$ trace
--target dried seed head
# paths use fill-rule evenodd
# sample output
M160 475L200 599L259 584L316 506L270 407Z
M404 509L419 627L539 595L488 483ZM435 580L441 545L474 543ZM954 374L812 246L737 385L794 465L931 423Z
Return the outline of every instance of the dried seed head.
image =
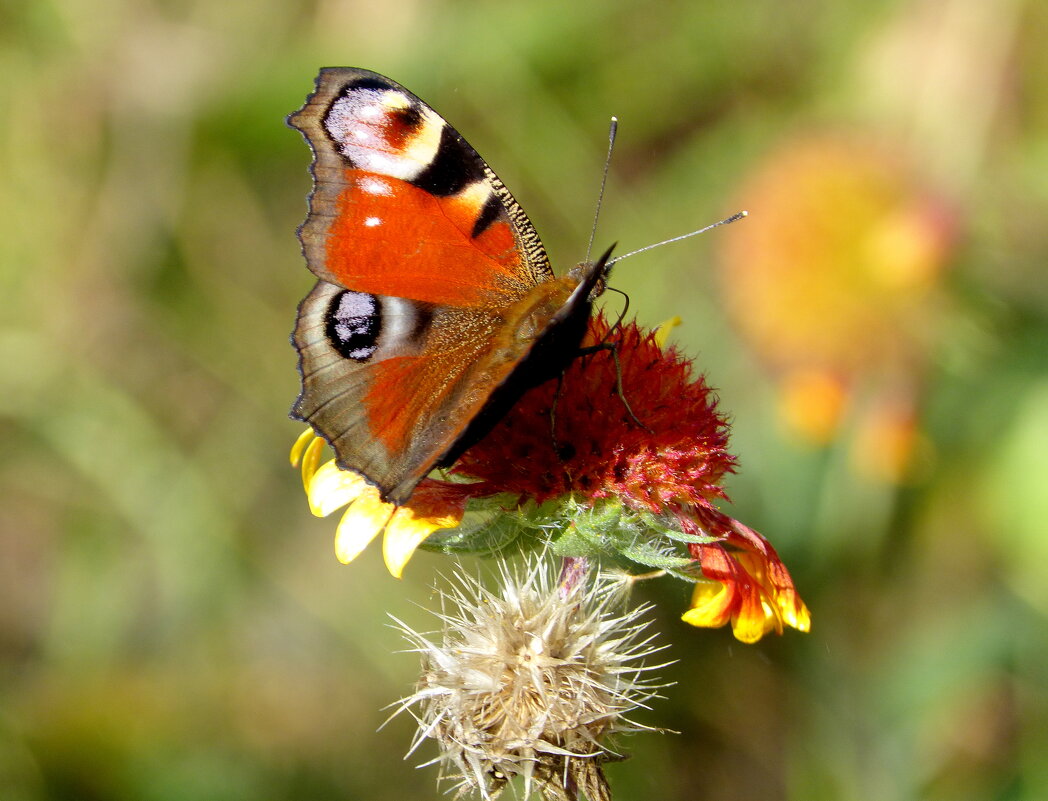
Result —
M599 577L559 583L545 566L538 562L517 573L502 566L499 592L488 591L478 580L459 573L452 588L441 592L443 629L439 643L397 621L400 627L422 656L422 675L414 693L402 701L401 709L411 708L420 726L411 751L427 738L438 740L443 766L458 782L460 794L475 788L486 799L494 798L514 776L524 776L526 798L536 788L547 801L573 801L583 795L593 801L611 798L601 767L604 762L620 758L607 742L610 735L647 729L624 716L646 703L660 686L648 672L662 665L644 666L643 658L661 649L641 634L648 624L638 620L648 607L621 610L616 583Z

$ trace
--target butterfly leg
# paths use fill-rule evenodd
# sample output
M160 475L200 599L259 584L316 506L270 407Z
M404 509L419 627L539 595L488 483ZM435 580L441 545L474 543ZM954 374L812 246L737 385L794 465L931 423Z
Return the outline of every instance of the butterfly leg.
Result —
M625 292L610 286L605 286L606 291L614 292L623 296L624 300L624 305L615 323L609 328L605 337L605 341L619 329L628 311L630 303L630 296Z
M622 386L621 364L619 359L617 343L608 341L621 326L629 308L630 298L626 292L607 286L606 290L622 295L624 299L624 305L614 324L610 326L602 341L596 345L580 349L578 356L584 356L602 350L610 350L615 365L616 375L616 393L622 402L630 417L637 426L650 433L654 433L637 418L625 396Z
M618 343L605 341L598 344L580 349L577 356L586 356L601 351L610 351L615 366L616 382L615 392L623 404L629 416L638 427L650 433L654 433L650 428L640 421L632 409L623 391L622 380L621 364L618 352Z

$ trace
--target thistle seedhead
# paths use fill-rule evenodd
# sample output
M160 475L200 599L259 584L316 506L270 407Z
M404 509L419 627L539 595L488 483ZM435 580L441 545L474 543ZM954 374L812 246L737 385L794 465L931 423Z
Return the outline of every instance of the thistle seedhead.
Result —
M614 734L650 729L625 717L653 697L660 686L650 672L663 665L644 665L643 659L660 649L643 633L648 624L639 620L648 607L622 608L618 581L583 574L581 580L557 579L541 561L516 572L501 565L499 591L491 592L478 579L456 572L452 588L441 591L441 630L439 643L398 621L399 627L422 656L422 674L414 693L401 701L400 709L410 709L420 725L411 750L430 737L438 742L443 770L456 780L460 795L474 789L485 799L495 799L514 776L523 776L525 798L537 789L547 801L573 801L584 796L592 801L612 798L601 768L605 762L622 758L608 742Z

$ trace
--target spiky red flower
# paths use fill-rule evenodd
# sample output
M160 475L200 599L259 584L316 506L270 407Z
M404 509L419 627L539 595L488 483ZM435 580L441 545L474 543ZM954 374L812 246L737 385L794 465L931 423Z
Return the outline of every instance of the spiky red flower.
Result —
M617 348L621 393L613 351L601 350L573 361L560 382L550 381L526 393L486 438L465 453L453 471L483 483L470 489L487 494L500 492L519 493L540 503L569 494L588 501L615 498L634 509L656 513L692 505L712 508L713 499L725 497L719 481L734 468L735 460L727 451L727 422L717 413L712 392L702 379L693 379L690 363L680 358L672 348L664 352L656 342L654 333L646 333L632 323L612 331L602 315L592 319L587 342L611 342Z

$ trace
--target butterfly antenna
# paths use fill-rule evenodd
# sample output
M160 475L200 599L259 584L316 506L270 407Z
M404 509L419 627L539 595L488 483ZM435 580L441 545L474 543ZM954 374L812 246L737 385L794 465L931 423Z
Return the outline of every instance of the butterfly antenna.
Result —
M729 217L692 232L665 240L627 253L623 255L610 260L607 265L610 266L624 259L650 250L665 245L693 237L717 227L729 224L742 219L748 216L748 212L744 210L736 213Z
M598 199L585 260L587 264L590 262L599 216L602 205L611 159L617 133L618 120L614 115L611 119L609 134L609 144L606 159L604 164Z

